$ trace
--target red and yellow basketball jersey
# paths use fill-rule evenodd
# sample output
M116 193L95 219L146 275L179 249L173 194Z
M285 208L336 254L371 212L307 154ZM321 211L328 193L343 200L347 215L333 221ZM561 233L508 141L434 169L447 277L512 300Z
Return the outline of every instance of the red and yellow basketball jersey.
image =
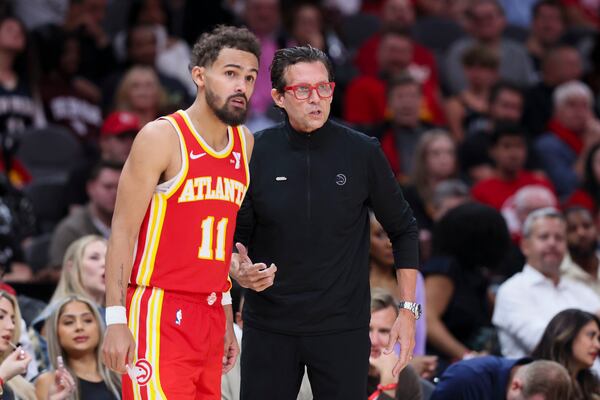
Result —
M141 226L135 251L132 274L130 280L131 284L161 288L168 291L199 293L224 292L230 289L228 274L237 214L249 184L249 174L244 133L241 127L228 127L229 141L227 147L218 152L212 149L195 130L186 112L181 110L164 118L171 123L179 135L182 160L182 166L177 176L157 186Z

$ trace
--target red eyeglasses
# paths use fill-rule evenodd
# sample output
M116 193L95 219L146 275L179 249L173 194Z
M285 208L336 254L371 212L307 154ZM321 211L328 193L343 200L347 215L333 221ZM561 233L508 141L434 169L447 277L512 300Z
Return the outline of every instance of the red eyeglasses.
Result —
M286 91L292 90L297 100L303 100L308 99L311 95L313 90L316 90L317 94L321 99L326 98L332 97L334 90L335 86L335 82L321 82L314 85L303 83L291 86L284 87L285 92Z

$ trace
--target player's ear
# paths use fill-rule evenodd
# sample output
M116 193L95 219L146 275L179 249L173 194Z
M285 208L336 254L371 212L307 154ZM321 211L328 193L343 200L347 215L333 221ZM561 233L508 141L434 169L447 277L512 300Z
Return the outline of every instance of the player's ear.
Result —
M204 67L198 66L194 66L191 71L191 75L192 79L197 86L200 87L204 87L205 85L205 78L206 68Z

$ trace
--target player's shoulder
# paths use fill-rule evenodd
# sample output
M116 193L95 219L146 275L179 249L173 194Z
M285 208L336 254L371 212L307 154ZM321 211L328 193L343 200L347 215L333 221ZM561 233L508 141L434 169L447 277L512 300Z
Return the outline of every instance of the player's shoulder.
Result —
M147 123L141 129L136 136L135 141L158 145L167 145L170 143L177 143L177 133L173 125L167 119L158 119Z

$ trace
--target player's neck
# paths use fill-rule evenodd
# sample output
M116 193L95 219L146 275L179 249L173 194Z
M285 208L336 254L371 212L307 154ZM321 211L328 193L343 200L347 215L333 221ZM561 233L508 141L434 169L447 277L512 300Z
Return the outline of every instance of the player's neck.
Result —
M206 103L197 99L186 111L195 129L211 147L217 151L219 151L227 146L228 142L227 124L226 124L218 118Z

